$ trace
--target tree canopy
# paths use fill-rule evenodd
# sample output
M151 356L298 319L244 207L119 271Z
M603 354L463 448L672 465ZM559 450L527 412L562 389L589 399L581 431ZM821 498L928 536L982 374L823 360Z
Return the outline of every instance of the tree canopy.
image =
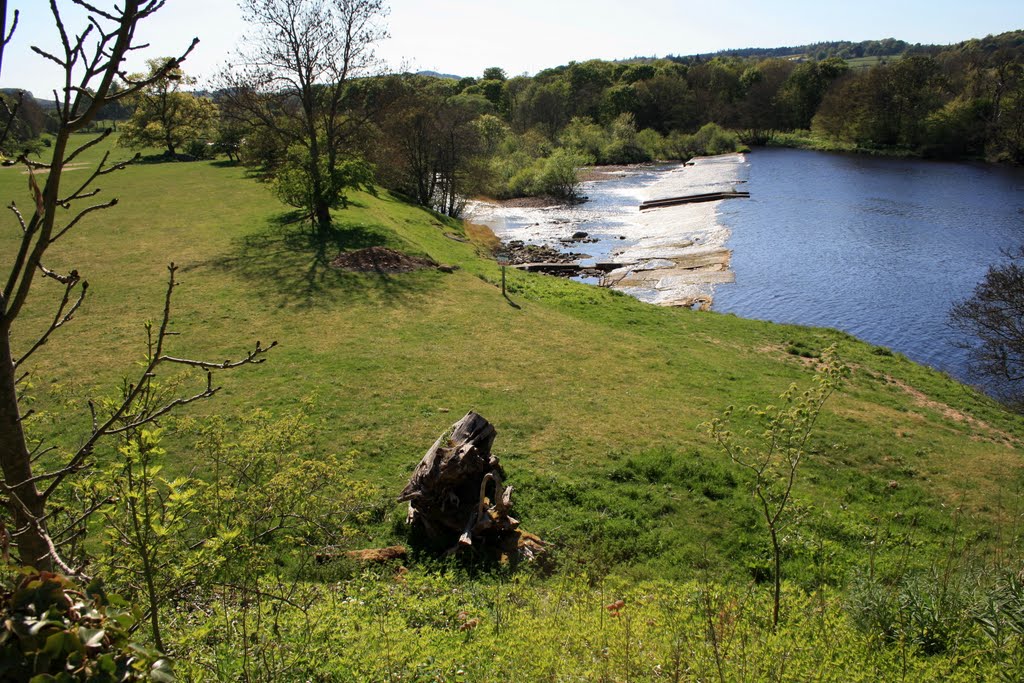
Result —
M195 85L195 79L186 75L180 68L167 69L170 58L147 59L148 73L129 76L128 82L148 81L149 85L135 93L128 102L135 109L129 120L123 125L118 143L122 146L130 148L163 147L167 156L174 157L183 146L192 141L205 140L213 136L217 120L217 107L212 101L182 90L183 86Z

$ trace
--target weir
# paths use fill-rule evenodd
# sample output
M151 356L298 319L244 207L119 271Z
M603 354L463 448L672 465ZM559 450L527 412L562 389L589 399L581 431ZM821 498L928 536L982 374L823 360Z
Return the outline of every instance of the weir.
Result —
M640 211L658 208L694 203L708 202L734 198L750 198L750 193L746 191L725 191L706 193L644 201L639 206Z

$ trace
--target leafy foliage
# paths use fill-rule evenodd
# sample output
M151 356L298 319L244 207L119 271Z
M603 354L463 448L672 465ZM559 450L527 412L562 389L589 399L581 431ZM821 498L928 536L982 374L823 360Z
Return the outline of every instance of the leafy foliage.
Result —
M180 68L173 68L130 99L134 109L131 118L122 125L118 141L121 146L136 149L147 147L162 147L168 157L174 157L178 151L193 142L206 140L213 137L217 119L217 107L212 101L182 90L182 86L195 85L195 79L185 75ZM147 60L150 70L147 75L135 74L131 78L136 81L152 77L165 71L168 58Z
M271 181L276 195L285 203L296 208L303 209L318 205L324 205L334 208L342 208L347 204L346 191L369 187L373 180L373 167L361 158L356 157L335 161L332 166L324 156L315 161L310 155L308 148L302 145L291 145L284 161L274 173ZM319 183L311 182L315 172L319 179ZM314 172L312 166L315 162L319 165Z
M168 661L158 653L135 641L131 633L142 614L118 596L106 593L99 583L92 583L84 590L63 576L50 573L7 569L5 577L10 584L5 587L0 613L3 625L0 635L0 676L5 680L28 681L32 683L121 683L131 681L151 681L165 683L175 680Z

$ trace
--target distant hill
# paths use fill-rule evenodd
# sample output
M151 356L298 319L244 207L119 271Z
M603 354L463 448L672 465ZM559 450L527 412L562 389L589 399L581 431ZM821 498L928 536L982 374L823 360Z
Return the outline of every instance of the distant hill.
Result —
M684 56L667 56L670 60L682 63L694 61L702 61L716 57L773 58L800 56L820 60L835 57L846 59L854 59L866 57L889 57L901 55L910 48L939 48L939 46L930 46L912 45L904 41L891 38L858 42L844 41L822 42L804 45L770 48L746 48L725 50L713 53L706 53Z
M715 57L772 58L800 57L819 60L835 57L847 60L861 60L867 58L899 57L908 54L936 54L944 50L980 48L986 51L1003 48L1014 49L1024 49L1024 30L1015 30L979 39L972 39L951 45L915 44L892 38L856 42L846 41L821 42L803 45L771 48L745 48L724 50L712 53L678 56L669 55L667 59L680 63L686 63L704 61Z
M434 71L427 70L417 72L417 75L434 77L437 78L455 80L460 80L464 77L452 74L446 74Z

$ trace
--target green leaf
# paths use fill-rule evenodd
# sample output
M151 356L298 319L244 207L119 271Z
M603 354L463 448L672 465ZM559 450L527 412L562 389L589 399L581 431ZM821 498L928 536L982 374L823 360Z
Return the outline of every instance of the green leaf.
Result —
M93 647L93 648L102 646L105 636L105 629L93 629L83 627L79 629L79 636L86 648Z
M46 654L53 658L57 658L62 654L69 642L69 634L64 631L60 631L49 636L46 640L45 645L42 651Z
M97 661L100 671L107 674L115 674L117 667L113 653L105 653L98 658Z
M172 670L170 660L165 658L161 658L154 663L150 673L151 679L157 683L173 683L176 679Z

